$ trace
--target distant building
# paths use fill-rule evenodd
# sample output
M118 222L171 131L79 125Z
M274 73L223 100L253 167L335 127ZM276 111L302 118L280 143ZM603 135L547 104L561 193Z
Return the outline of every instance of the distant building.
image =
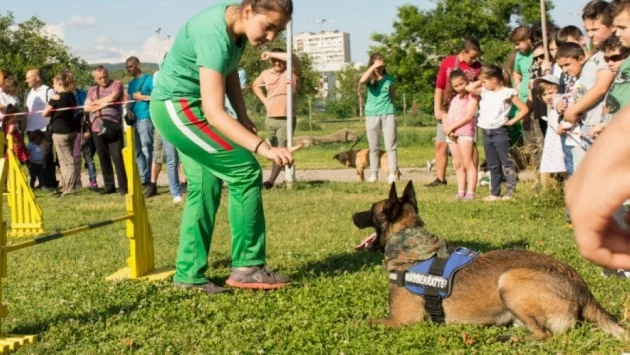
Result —
M308 32L297 33L294 37L293 44L296 51L308 54L313 64L314 69L321 73L330 73L339 71L351 62L350 39L350 34L335 30L333 31L322 31L318 33Z

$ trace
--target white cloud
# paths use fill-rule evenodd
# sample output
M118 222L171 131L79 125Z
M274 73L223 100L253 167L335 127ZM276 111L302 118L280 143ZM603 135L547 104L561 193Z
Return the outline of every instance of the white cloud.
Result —
M62 25L58 25L52 24L54 25L45 25L42 29L42 34L46 36L52 37L56 37L62 41L65 37Z
M71 18L63 22L62 23L64 27L71 28L88 28L93 27L97 25L97 23L94 17L90 16L85 17L81 17L74 14Z
M116 40L105 36L101 36L97 37L91 46L87 48L77 48L74 53L82 57L89 63L116 63L123 62L131 56L135 56L139 58L141 62L148 62L153 63L160 62L172 43L172 38L170 41L166 38L162 38L158 39L158 35L148 36L143 45L136 48L131 47L128 45L123 45Z
M44 35L51 37L56 37L61 40L65 40L65 35L64 30L70 28L88 28L96 26L97 24L96 20L90 16L83 18L79 16L73 15L68 20L60 22L56 24L48 24L44 26L41 32Z

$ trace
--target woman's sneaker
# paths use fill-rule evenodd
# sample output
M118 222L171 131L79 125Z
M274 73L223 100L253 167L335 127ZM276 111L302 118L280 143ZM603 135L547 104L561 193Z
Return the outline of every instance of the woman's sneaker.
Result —
M378 181L378 176L375 174L371 174L373 175L370 175L366 181L369 183L374 183Z
M263 265L264 266L256 266L244 269L233 268L229 277L226 282L227 285L238 288L268 290L278 289L286 286L290 283L290 278L286 276L277 273Z

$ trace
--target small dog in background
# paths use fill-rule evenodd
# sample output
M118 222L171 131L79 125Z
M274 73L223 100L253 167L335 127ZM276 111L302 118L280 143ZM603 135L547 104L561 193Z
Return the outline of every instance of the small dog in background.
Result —
M356 167L357 181L361 182L365 180L364 174L364 170L370 168L369 153L369 149L354 150L345 151L337 154L332 158L337 160L346 167ZM380 150L379 156L380 158L380 167L382 168L386 175L389 175L388 155L386 151ZM400 179L401 175L399 171L396 172L397 179Z
M479 170L478 168L477 189L481 186L490 186L490 180L491 176L487 166L487 161L484 160L480 165Z

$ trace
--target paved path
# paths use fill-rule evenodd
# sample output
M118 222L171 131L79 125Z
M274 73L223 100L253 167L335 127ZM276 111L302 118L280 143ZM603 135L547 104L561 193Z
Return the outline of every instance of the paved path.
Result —
M354 182L356 177L355 169L319 169L315 170L296 170L296 181L323 181ZM405 181L412 180L419 184L423 184L428 183L434 180L435 176L434 172L430 172L425 168L401 168L401 180ZM534 178L534 173L531 171L524 171L519 173L520 181L532 181ZM158 186L168 186L168 182L165 169L163 169L158 179ZM82 173L82 180L83 186L89 186L89 181L87 172ZM381 170L379 177L379 181L386 181L387 177ZM265 180L270 173L270 169L263 169L263 175ZM455 176L452 174L446 177L451 183L455 183ZM280 183L284 181L284 172L282 172L276 183ZM102 186L102 177L99 171L98 178L99 186Z

